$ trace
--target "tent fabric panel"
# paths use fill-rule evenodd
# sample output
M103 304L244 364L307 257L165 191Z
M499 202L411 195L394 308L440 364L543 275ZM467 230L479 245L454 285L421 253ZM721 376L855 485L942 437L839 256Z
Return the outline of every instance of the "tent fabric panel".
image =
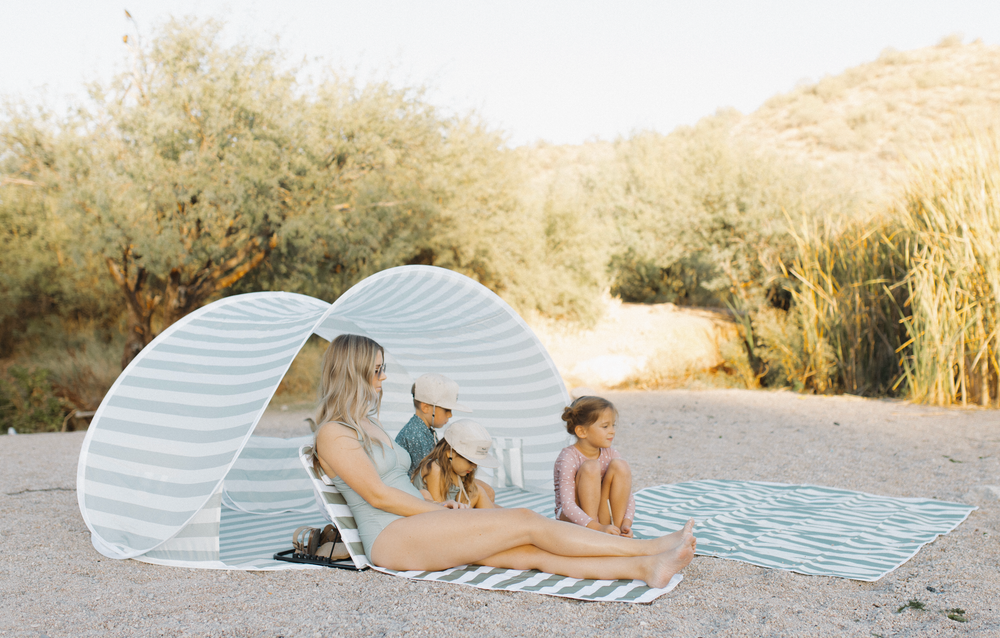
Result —
M308 297L283 293L257 293L224 299L201 309L175 323L146 347L120 376L98 409L84 442L78 473L78 496L83 517L95 535L109 534L102 545L124 558L148 552L180 532L208 500L233 463L289 365L329 305ZM208 338L213 330L229 339L252 339L246 342L215 343ZM147 501L161 506L140 506L142 486L154 487ZM108 474L88 474L90 467L117 474L114 483L107 482ZM184 338L193 331L204 333L205 341ZM163 513L162 503L174 501L168 516ZM206 388L196 385L208 377L214 381ZM280 348L266 337L281 336ZM191 485L204 485L200 496ZM108 429L101 424L105 416L110 419Z
M312 444L315 436L310 435L288 439L256 436L251 436L227 475L223 487L226 507L247 513L266 514L293 511L318 513L314 498L312 485L299 460L299 447Z
M153 550L146 553L149 558L172 563L183 563L213 561L219 561L219 531L222 493L220 489L213 494L198 512L179 533Z
M409 390L414 378L426 372L437 372L454 379L460 386L459 401L474 410L470 417L484 425L493 436L522 438L527 489L541 491L552 488L551 464L565 443L566 436L552 436L564 428L560 416L570 399L548 353L520 317L496 295L467 277L435 267L407 266L381 272L356 285L335 302L315 331L329 340L341 332L345 321L365 327L365 333L384 346L389 356L380 419L388 433L396 434L414 413Z
M278 552L292 549L292 534L299 526L308 526L321 529L328 523L313 501L311 511L305 512L285 512L267 516L234 510L227 507L222 508L220 531L220 560L230 568L261 570L292 569L302 568L293 563L273 560L273 555Z

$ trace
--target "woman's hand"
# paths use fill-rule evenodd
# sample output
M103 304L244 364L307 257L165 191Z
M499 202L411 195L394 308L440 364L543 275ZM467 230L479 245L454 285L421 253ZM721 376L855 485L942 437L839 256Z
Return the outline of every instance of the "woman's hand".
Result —
M468 509L471 507L467 504L457 502L453 500L448 500L441 503L445 508L450 509Z

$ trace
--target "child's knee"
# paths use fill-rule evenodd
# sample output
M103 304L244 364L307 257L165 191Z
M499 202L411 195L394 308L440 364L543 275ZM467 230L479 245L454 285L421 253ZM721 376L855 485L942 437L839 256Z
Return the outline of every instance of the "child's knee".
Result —
M599 461L589 460L582 463L577 473L578 478L595 478L599 480L601 476L601 467Z
M475 479L476 484L478 488L482 490L488 496L491 501L495 501L495 492L493 488L489 485L483 481L479 479Z
M609 465L607 474L622 477L631 477L631 470L627 461L620 459L613 459Z

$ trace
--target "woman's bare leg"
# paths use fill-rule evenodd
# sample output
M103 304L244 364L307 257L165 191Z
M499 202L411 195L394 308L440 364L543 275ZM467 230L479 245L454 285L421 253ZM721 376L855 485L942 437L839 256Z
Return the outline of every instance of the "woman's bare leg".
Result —
M648 556L676 549L685 531L691 537L691 521L683 531L656 539L642 540L607 535L575 524L548 519L530 510L520 508L516 509L443 510L398 519L386 527L378 537L369 552L375 565L400 570L439 570L470 563L479 563L486 558L516 547L532 545L551 554L580 557L610 556L625 557Z
M696 542L689 529L683 542L672 550L651 556L623 557L568 557L550 553L533 546L522 546L513 548L487 558L477 563L488 566L511 569L537 569L545 572L583 579L640 579L652 587L661 588L667 585L673 576L692 561Z
M622 459L612 459L601 483L601 497L600 508L601 516L598 520L603 524L610 524L621 527L628 505L632 490L632 477L630 468L627 462ZM612 522L608 515L608 504L609 500L615 518Z

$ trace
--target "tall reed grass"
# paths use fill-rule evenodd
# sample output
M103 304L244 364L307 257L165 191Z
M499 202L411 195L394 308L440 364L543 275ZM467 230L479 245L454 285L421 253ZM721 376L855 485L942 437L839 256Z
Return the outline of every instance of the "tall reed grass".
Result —
M860 219L806 217L788 225L795 246L791 256L778 262L784 288L792 298L787 310L761 306L753 314L753 327L761 360L778 372L780 380L795 388L818 392L841 391L866 395L902 395L916 401L941 405L964 404L994 405L998 397L998 341L1000 331L1000 136L992 132L959 136L950 148L913 167L912 177L896 204L875 215Z
M906 279L909 313L903 320L909 337L901 351L901 365L908 388L907 394L914 400L943 405L977 403L986 407L997 400L997 343L1000 314L1000 138L995 131L961 136L952 147L915 167L915 175L896 212L912 242Z
M780 263L792 300L793 317L802 348L791 380L822 393L837 388L853 394L882 395L889 393L900 375L896 352L902 341L902 331L898 322L903 301L898 285L906 275L905 249L901 249L898 224L883 216L847 220L828 217L802 219L798 224L789 224L796 251L788 264Z

